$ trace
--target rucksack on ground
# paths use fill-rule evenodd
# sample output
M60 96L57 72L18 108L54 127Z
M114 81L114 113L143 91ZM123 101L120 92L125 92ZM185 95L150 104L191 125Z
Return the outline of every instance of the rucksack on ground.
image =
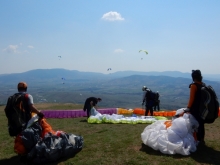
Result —
M214 90L210 85L206 86L204 83L201 88L201 100L199 108L201 118L203 119L205 123L213 123L218 116L219 108L219 103L218 98Z
M8 119L8 131L10 136L17 136L25 127L27 122L30 118L30 115L25 109L27 110L28 106L28 94L26 93L17 93L9 97L5 108L5 112L6 116Z

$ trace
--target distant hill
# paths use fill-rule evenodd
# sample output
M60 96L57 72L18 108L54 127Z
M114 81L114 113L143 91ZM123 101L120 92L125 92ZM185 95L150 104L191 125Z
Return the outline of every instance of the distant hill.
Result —
M100 73L72 71L63 69L39 69L21 73L0 75L0 104L5 104L7 100L7 97L17 92L16 86L19 81L26 81L28 84L28 92L32 94L34 98L34 102L37 103L43 102L70 103L84 104L85 99L91 96L100 97L104 100L98 104L102 107L116 107L133 108L141 106L143 92L141 90L144 85L154 91L159 91L161 98L161 107L165 109L178 109L176 108L186 107L189 96L189 85L192 81L190 73L172 72L138 72L128 71L105 74ZM216 81L212 81L204 79L205 83L213 86L219 98L220 96L220 82ZM61 80L64 76L65 81Z
M96 78L100 79L105 78L105 75L101 73L86 72L82 72L75 70L56 69L36 69L38 70L33 70L22 73L5 74L1 75L0 76L0 83L14 81L21 81L21 80L33 82L32 81L46 82L49 81L55 81L60 80L63 78L67 79L68 80L81 80L83 81L91 79Z
M170 71L158 72L154 71L156 72L147 72L131 71L120 71L118 72L112 73L112 76L117 77L124 77L134 75L138 75L155 76L161 76L178 77L187 78L191 78L191 73L185 73L177 71ZM220 74L203 74L204 80L216 81L220 81Z
M65 78L67 80L72 81L76 81L81 82L79 81L96 80L107 80L115 78L120 78L135 75L156 76L165 76L174 77L191 78L191 74L189 73L183 73L178 71L174 71L154 72L149 72L129 71L120 71L108 74L99 73L93 72L83 72L75 70L57 69L37 69L35 70L31 70L26 72L20 73L4 74L0 74L0 83L9 83L12 81L19 81L23 80L32 82L33 81L39 81L44 82L60 80L61 78ZM220 81L220 74L203 74L204 80L216 81Z

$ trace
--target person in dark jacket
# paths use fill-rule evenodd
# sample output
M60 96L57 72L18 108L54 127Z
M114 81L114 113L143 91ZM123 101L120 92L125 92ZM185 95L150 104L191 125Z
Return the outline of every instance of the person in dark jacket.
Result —
M90 116L90 112L93 105L95 107L97 104L99 102L103 99L99 98L93 97L88 97L90 98L87 98L84 104L84 106L83 110L86 111L87 111L87 118L91 117Z
M190 112L196 119L199 123L199 125L197 135L197 139L201 144L205 144L204 138L205 136L205 131L204 122L200 116L199 112L200 98L201 100L200 94L201 96L201 90L198 89L197 86L201 86L203 84L202 79L203 78L200 70L192 70L192 74L191 74L193 82L189 87L190 89L190 95L186 111Z
M160 111L160 102L159 98L160 96L158 90L156 93L156 98L154 107L154 111L157 111L155 110Z
M143 97L142 106L143 106L145 102L145 117L146 115L147 117L150 110L150 115L153 116L153 112L154 100L151 100L150 96L150 92L151 93L153 92L148 88L146 86L144 90L144 86L142 89L142 90L144 93Z

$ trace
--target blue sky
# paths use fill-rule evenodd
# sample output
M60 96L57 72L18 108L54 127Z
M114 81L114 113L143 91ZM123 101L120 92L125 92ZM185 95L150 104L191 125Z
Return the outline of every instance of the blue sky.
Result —
M174 71L189 72L193 69L200 69L202 73L211 74L220 74L220 0L214 0L137 0L133 1L125 0L101 0L50 0L46 1L42 0L2 0L0 3L0 74L11 73L19 73L35 69L41 69L62 68L70 70L74 70L106 73L129 70L138 71ZM139 53L140 48L148 51L148 55L142 52ZM113 69L107 72L108 67Z

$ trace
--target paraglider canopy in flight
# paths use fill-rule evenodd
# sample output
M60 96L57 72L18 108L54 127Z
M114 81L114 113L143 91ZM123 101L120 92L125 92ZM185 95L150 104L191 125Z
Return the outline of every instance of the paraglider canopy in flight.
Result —
M107 71L112 70L111 68L108 68Z
M65 78L62 77L61 80L62 78L62 84L65 84L64 80L65 82Z
M139 50L139 53L142 52L146 53L147 56L148 52L145 50Z

